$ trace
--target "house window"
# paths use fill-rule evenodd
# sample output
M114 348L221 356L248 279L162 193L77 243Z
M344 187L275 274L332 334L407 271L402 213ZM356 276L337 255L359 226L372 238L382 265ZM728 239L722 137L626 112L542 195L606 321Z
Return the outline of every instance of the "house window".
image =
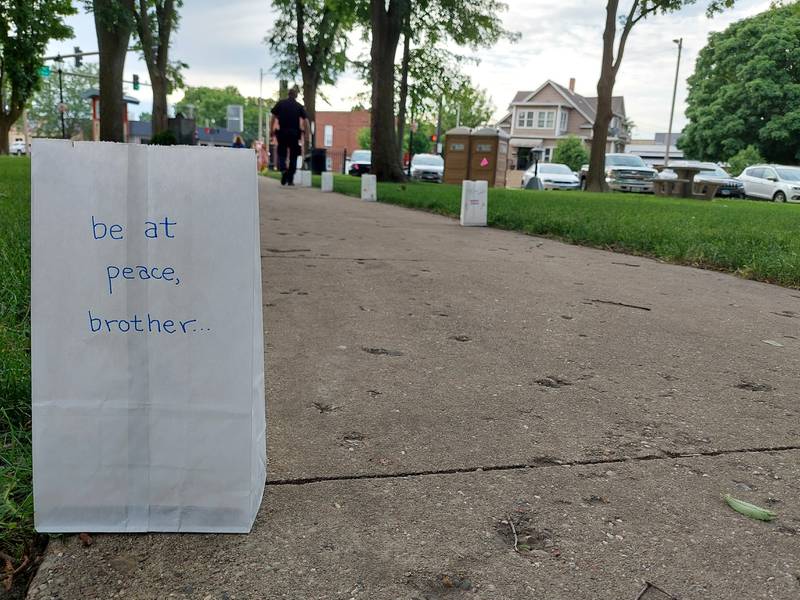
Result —
M333 125L324 125L324 141L323 143L325 147L332 147L333 143Z
M562 133L563 132L567 130L568 122L568 113L566 110L562 110L561 114L560 115L560 120L559 129Z
M555 120L555 111L539 111L538 114L537 128L542 129L553 129Z
M553 148L549 148L544 148L543 161L544 162L551 162Z
M527 128L529 129L534 127L535 111L518 111L517 127L522 128Z

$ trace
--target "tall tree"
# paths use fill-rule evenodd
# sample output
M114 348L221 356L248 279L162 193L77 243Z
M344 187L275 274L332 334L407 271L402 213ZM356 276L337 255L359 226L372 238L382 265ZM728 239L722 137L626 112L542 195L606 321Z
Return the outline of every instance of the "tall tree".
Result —
M612 99L614 86L622 61L627 41L634 26L641 21L657 13L667 13L679 10L685 5L694 4L697 0L630 0L631 4L623 15L619 14L620 0L608 0L606 8L601 71L597 86L597 106L592 138L590 157L590 166L586 188L590 191L604 191L607 186L605 180L605 159L608 129L612 119ZM725 8L733 5L734 0L711 0L706 10L709 16ZM618 36L617 28L618 21L621 26Z
M183 5L182 0L138 0L133 12L142 53L148 69L152 91L152 121L153 135L166 130L168 125L167 96L171 91L176 78L180 81L180 68L185 67L185 63L169 63L169 52L172 32L177 28L179 17L178 9Z
M319 86L323 84L334 84L347 65L348 34L352 31L355 20L356 9L352 3L328 0L272 0L272 5L278 14L275 25L264 40L277 58L274 69L277 75L293 80L299 73L302 79L303 103L310 121L315 121L316 101Z
M91 139L91 102L82 95L89 88L95 86L98 70L97 63L88 63L78 67L69 69L69 73L65 72L63 76L63 97L66 108L64 115L67 135L71 136L81 131L86 139ZM34 134L38 137L60 138L62 134L61 125L61 115L56 109L60 101L60 92L58 80L54 73L42 81L39 89L33 96L29 105L28 118L34 127Z
M727 160L752 144L757 149L769 162L788 163L800 162L800 4L796 3L775 7L753 17L736 22L724 31L710 34L707 46L699 52L694 73L688 79L687 116L690 120L678 145L689 155L700 160Z
M124 115L126 108L124 104L122 84L124 66L129 43L134 24L135 0L93 0L86 6L93 12L98 43L99 57L100 128L100 140L121 142L125 140L124 124Z
M8 154L8 136L10 128L20 117L29 99L40 84L41 78L39 71L47 44L52 39L68 39L72 34L72 29L64 24L64 17L76 13L70 0L41 0L34 2L27 0L7 0L0 3L0 154Z
M433 105L438 112L438 103L465 79L458 66L466 59L445 49L450 43L475 49L492 45L503 36L515 40L516 35L506 31L499 16L508 6L497 0L420 0L410 1L390 0L386 3L372 0L370 4L370 23L372 34L372 44L370 77L372 85L373 114L372 119L373 148L372 169L382 177L394 180L402 177L399 155L396 151L394 161L390 157L384 165L381 152L376 156L377 136L383 139L382 146L398 148L397 141L398 134L402 135L405 127L406 103L410 99L416 113L424 112ZM401 33L404 37L399 80L399 99L396 118L393 109L395 105L394 60ZM391 76L393 85L386 80Z
M394 95L395 87L395 57L403 25L411 6L410 0L370 0L370 22L372 35L370 72L372 85L371 104L371 142L372 154L371 171L380 181L402 181L404 177L398 149L397 133L395 127Z

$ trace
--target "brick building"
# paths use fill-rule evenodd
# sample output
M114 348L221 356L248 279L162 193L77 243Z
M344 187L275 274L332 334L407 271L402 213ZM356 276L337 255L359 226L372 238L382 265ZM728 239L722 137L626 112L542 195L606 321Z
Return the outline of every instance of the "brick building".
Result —
M328 169L337 172L342 172L345 150L348 156L355 150L359 149L358 134L361 129L370 127L370 112L366 110L355 110L353 111L316 111L316 118L315 136L317 147L326 149L328 158Z

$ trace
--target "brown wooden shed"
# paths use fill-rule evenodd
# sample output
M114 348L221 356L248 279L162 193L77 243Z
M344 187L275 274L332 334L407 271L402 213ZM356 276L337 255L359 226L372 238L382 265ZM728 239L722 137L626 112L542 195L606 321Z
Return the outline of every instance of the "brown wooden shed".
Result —
M506 171L509 142L509 135L498 128L484 127L473 130L471 134L468 179L475 181L480 180L487 181L490 187L505 187L506 181Z
M444 182L454 184L460 185L463 180L468 179L469 171L469 164L471 144L471 129L466 127L456 127L445 132L445 161Z

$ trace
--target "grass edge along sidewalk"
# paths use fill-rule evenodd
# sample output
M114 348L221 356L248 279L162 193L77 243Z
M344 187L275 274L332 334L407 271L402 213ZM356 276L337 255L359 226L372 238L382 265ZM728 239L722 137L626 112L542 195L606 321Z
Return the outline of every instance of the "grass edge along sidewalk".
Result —
M658 259L667 262L733 273L741 277L800 289L800 205L780 204L747 200L719 199L712 201L664 198L647 195L615 193L598 194L579 192L489 188L488 226L557 239L565 242ZM461 188L455 185L408 182L402 184L378 183L378 201L458 217L460 213ZM360 197L360 178L344 175L334 175L334 192ZM313 186L319 188L321 177L313 176ZM277 178L278 172L263 172L267 176Z
M37 535L33 528L33 513L31 448L30 273L30 160L23 157L0 157L0 462L0 552L0 586L12 596L23 594L37 556L42 551L44 538Z

